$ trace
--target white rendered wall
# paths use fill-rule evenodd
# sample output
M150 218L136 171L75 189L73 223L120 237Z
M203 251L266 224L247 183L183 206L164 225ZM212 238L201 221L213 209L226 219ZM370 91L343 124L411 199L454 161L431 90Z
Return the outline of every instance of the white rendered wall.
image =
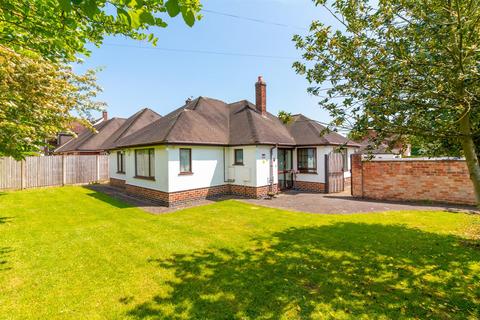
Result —
M146 149L144 148L136 148L124 149L125 153L125 174L120 174L116 173L117 169L116 155L116 151L112 151L110 155L110 173L112 178L122 179L126 181L126 184L167 192L168 183L167 158L167 153L164 146L158 146L156 147L150 147L155 149L155 167L154 180L150 180L135 178L135 149Z
M121 180L125 180L126 178L126 174L118 173L117 172L117 151L112 151L109 155L109 177Z
M296 181L315 182L325 183L325 155L335 150L335 146L316 146L317 152L317 174L298 173L296 177ZM348 147L347 150L348 155L347 159L348 163L348 170L343 173L345 178L351 177L351 171L350 173L351 165L351 155L355 153L357 149L355 148ZM293 166L296 171L297 169L297 151L295 148L293 159L294 157L294 162Z
M270 167L270 146L238 146L234 147L184 146L167 146L168 158L168 192L172 192L202 188L227 184L231 184L256 187L269 185ZM190 148L192 151L192 175L180 175L179 148ZM234 149L243 149L243 165L234 165ZM278 179L276 158L278 154L274 148L274 183L277 183ZM224 149L225 151L225 163L226 169L224 166Z
M355 148L349 147L347 149L348 155L347 159L348 163L348 170L344 172L344 178L348 178L351 177L351 155L355 153L358 149L359 148Z
M332 146L312 146L311 148L317 148L317 173L298 173L296 176L296 180L299 181L310 182L325 183L325 155L329 153L333 150ZM293 156L293 166L294 170L298 171L297 162L297 149L295 149ZM304 147L307 148L309 147Z
M256 186L266 186L270 184L270 154L271 146L256 146ZM273 182L274 184L278 183L278 169L277 152L277 148L273 148L272 152L273 164Z
M256 146L238 146L236 147L232 147L226 148L227 158L226 162L227 168L227 179L231 180L230 184L245 186L249 186L256 187L256 169L257 153ZM243 165L234 165L234 149L243 149Z
M224 179L223 147L193 146L167 146L168 160L168 192L172 192L203 188L213 186L217 186L225 184ZM192 174L186 175L180 174L180 167L179 152L180 148L187 148L191 149L192 165Z

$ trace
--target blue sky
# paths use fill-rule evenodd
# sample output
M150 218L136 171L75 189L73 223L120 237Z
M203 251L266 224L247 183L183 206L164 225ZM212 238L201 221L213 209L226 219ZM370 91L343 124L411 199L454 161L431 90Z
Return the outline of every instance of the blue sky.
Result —
M258 75L262 75L267 83L267 110L275 115L280 109L293 113L302 113L319 121L328 121L328 115L317 105L318 99L307 94L308 82L301 76L297 75L291 67L293 62L300 58L300 52L296 50L291 39L294 34L305 34L311 21L317 19L330 24L335 24L333 20L324 9L315 7L311 0L202 0L204 9L285 24L292 27L284 27L241 20L207 12L203 12L204 18L192 28L187 27L181 18L168 20L169 27L150 30L159 38L157 48L196 50L287 57L286 59L204 54L159 50L149 44L119 37L108 37L100 48L93 48L91 56L86 58L84 64L76 69L81 71L87 68L103 67L103 71L98 74L98 81L104 90L100 98L107 103L110 116L128 117L141 108L148 107L163 115L181 106L188 97L206 96L230 102L246 99L254 102L254 84Z

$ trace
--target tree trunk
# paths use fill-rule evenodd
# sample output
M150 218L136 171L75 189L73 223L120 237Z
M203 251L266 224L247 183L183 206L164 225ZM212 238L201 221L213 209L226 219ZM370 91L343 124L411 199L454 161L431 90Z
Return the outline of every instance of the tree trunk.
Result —
M467 165L470 175L470 179L472 180L477 203L477 207L480 207L480 167L479 160L477 155L475 146L471 132L471 125L470 120L468 114L460 120L460 130L463 136L461 141Z

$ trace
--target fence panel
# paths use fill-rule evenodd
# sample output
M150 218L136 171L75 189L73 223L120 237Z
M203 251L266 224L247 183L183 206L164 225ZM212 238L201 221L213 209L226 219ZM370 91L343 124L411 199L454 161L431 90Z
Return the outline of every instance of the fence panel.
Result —
M24 188L32 188L50 186L58 186L62 185L62 156L50 156L46 157L30 157L26 158L25 163L25 176L26 180Z
M108 167L108 155L72 155L60 156L56 156L28 157L23 161L17 161L12 158L6 157L0 157L0 190L32 188L54 186L60 186L64 184L85 184L99 181L108 180L109 176Z
M16 161L12 158L0 158L0 190L9 189L18 189L22 188L21 182L22 170L22 162Z

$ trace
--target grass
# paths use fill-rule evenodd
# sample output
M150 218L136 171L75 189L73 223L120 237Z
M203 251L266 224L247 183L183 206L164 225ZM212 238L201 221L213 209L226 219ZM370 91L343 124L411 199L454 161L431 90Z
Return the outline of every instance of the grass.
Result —
M90 190L78 187L65 187L0 194L0 319L19 319L287 319L438 318L480 319L480 242L474 238L480 231L480 216L457 213L409 211L350 215L320 215L297 213L260 207L236 201L227 201L157 216L151 215Z

